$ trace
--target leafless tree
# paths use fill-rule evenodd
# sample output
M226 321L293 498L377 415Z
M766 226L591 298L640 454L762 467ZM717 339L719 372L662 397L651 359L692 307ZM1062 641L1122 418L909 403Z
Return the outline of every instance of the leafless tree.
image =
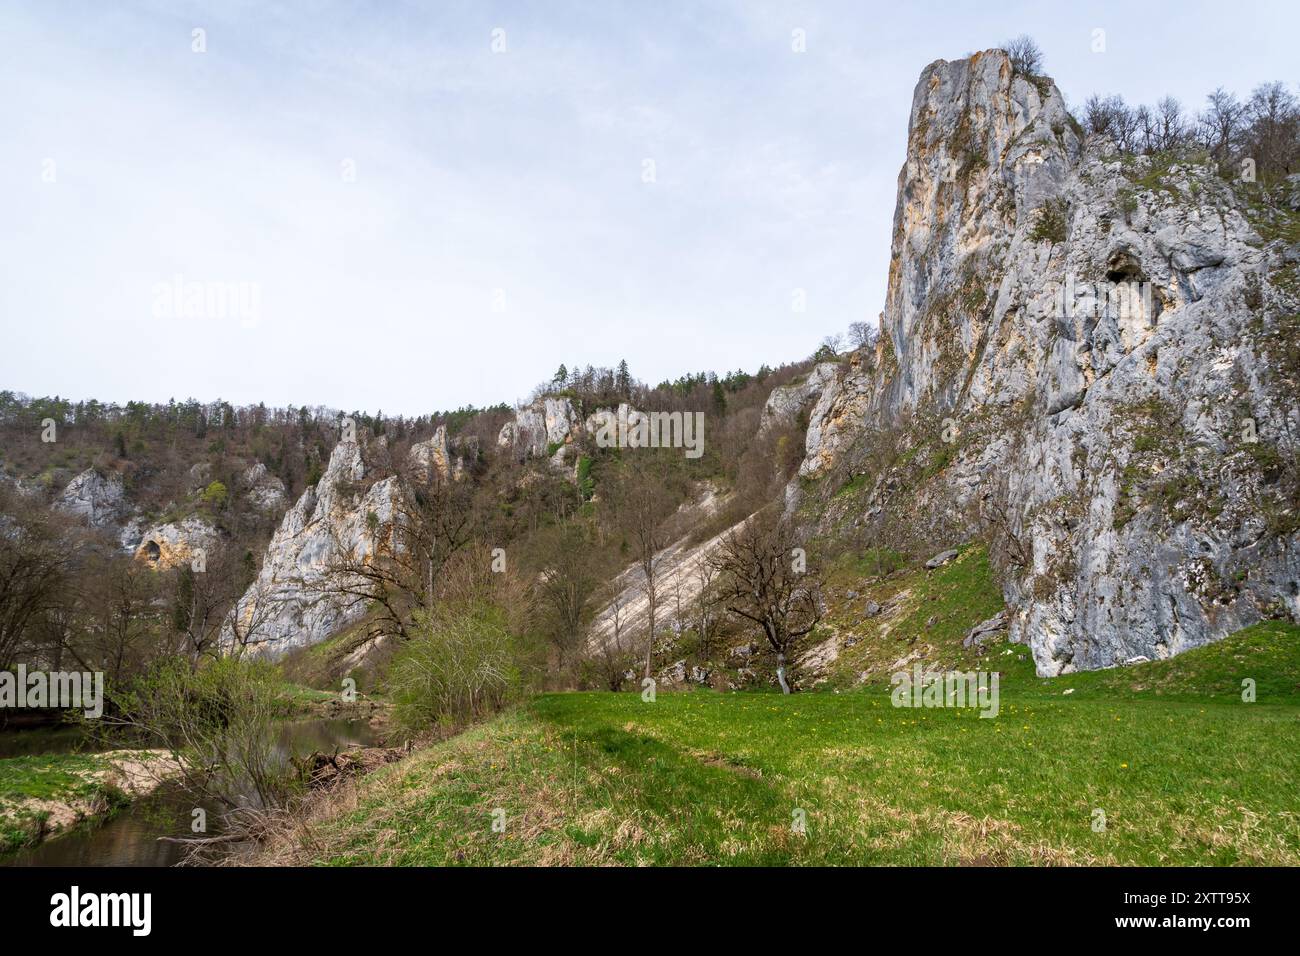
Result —
M1014 72L1026 76L1035 76L1040 75L1043 65L1043 55L1041 50L1033 39L1025 34L1021 35L1004 43L1003 48L1011 61Z
M778 681L784 693L791 693L791 684L787 677L787 663L795 643L815 628L821 617L820 581L807 570L793 523L769 509L754 516L739 529L731 531L724 537L714 558L718 571L719 597L730 612L759 626L776 655Z
M622 470L610 481L607 496L610 517L630 542L641 574L641 584L647 599L647 628L644 675L649 678L652 674L658 594L658 570L655 558L669 542L669 534L664 522L674 502L664 476L645 452L634 452L625 458Z
M75 550L72 543L74 531L69 522L49 511L42 504L0 484L0 667L12 662L43 616L61 606L68 598Z
M473 540L478 524L478 502L472 482L445 476L439 469L406 462L388 463L393 482L391 520L384 522L375 515L362 539L347 543L335 536L326 575L326 590L341 598L346 608L360 604L377 609L392 631L405 640L409 635L410 613L419 608L430 614L435 607L439 575L453 557Z
M205 655L218 650L223 628L229 625L236 637L236 644L243 648L254 635L249 627L258 611L250 607L243 615L236 613L238 606L254 575L253 570L234 547L224 547L205 554L203 564L196 568L193 562L183 565L175 571L172 587L173 625L180 636L187 656L194 662Z
M1238 142L1241 130L1244 110L1234 94L1218 88L1207 97L1208 105L1198 119L1199 130L1202 143L1222 169L1228 167L1232 163L1234 146Z
M849 327L849 340L855 349L869 349L874 346L878 332L878 325L862 321L852 323Z
M701 555L694 561L699 587L695 600L701 651L707 660L711 651L712 621L717 599L713 588L717 577L717 568L707 555Z
M616 592L609 601L607 606L611 621L611 632L604 635L597 650L598 661L609 690L616 692L620 690L623 684L628 652L625 643L623 633L623 619L625 611L625 600L621 592Z
M596 550L584 528L573 524L563 526L553 535L545 562L536 580L535 591L546 615L547 633L557 655L560 672L584 644L593 610L593 599L602 581Z

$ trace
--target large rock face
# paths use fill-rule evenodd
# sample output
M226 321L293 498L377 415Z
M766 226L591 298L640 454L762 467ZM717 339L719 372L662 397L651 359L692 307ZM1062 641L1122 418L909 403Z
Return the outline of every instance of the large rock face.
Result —
M1015 75L1005 54L992 50L966 60L934 63L923 72L913 99L907 160L900 174L888 288L879 343L825 388L811 413L802 478L838 483L857 473L872 476L872 450L893 434L936 463L936 473L914 491L930 509L999 515L1012 560L1006 586L1012 639L1029 643L1041 675L1108 666L1140 654L1155 659L1206 643L1270 614L1300 618L1300 551L1292 484L1300 429L1294 350L1296 301L1275 278L1300 258L1280 240L1268 243L1253 228L1231 186L1207 168L1116 155L1103 141L1084 141L1050 80ZM877 480L874 504L887 516L899 499L892 482Z
M350 599L331 586L330 568L342 554L363 562L375 554L377 543L392 532L399 484L395 477L377 477L377 463L385 459L386 441L359 436L358 441L341 441L335 446L323 475L314 487L308 488L284 517L268 546L260 573L240 602L237 612L244 627L253 631L250 643L271 656L280 656L291 648L316 643L361 618L365 612L364 603ZM455 473L449 456L445 429L439 428L431 439L412 446L408 455L413 477L426 480L432 468L445 479ZM228 629L225 638L228 642L233 636Z
M92 468L79 474L70 481L55 503L55 508L80 517L96 528L112 528L124 517L128 509L122 479L116 475L104 476Z

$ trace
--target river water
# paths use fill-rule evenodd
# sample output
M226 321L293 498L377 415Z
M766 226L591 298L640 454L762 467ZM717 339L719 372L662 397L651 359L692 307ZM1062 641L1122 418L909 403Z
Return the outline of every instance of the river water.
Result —
M182 845L158 840L160 836L189 837L194 803L176 788L165 785L155 793L120 810L101 825L85 825L55 836L33 847L0 856L0 866L171 866L183 856ZM282 759L355 746L375 745L376 735L366 720L315 719L283 723L277 743L277 754ZM82 741L73 735L46 737L39 744L21 735L43 733L35 731L17 731L0 735L0 757L33 752L68 752Z

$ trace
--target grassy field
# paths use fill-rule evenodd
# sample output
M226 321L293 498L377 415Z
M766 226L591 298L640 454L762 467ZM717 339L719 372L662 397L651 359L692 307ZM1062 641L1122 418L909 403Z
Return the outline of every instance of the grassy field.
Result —
M550 695L364 779L355 794L337 797L312 825L309 838L276 848L276 860L325 864L940 864L1300 864L1300 627L1268 623L1168 661L1050 680L1035 678L1020 646L996 646L985 660L1003 671L999 717L983 720L974 709L893 708L887 688L801 694L683 692L645 702L636 694L579 693ZM1256 680L1257 702L1241 701L1242 679Z

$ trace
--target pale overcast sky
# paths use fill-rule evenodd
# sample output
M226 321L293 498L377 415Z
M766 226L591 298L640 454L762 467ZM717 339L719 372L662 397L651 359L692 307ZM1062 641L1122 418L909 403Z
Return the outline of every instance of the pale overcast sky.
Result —
M891 224L912 89L923 66L1031 33L1070 104L1096 91L1148 102L1170 92L1195 109L1216 85L1242 93L1275 78L1294 86L1299 14L1295 3L771 3L755 2L123 3L31 1L0 6L0 389L117 401L198 398L414 413L519 399L561 363L611 365L626 357L635 376L653 382L691 370L752 368L808 356L824 335L876 316L883 304ZM186 315L165 296L178 278L205 291L257 292L246 315ZM806 290L806 312L791 311L794 290ZM792 51L792 31L804 30L806 53ZM1105 30L1105 52L1093 52L1095 29Z

